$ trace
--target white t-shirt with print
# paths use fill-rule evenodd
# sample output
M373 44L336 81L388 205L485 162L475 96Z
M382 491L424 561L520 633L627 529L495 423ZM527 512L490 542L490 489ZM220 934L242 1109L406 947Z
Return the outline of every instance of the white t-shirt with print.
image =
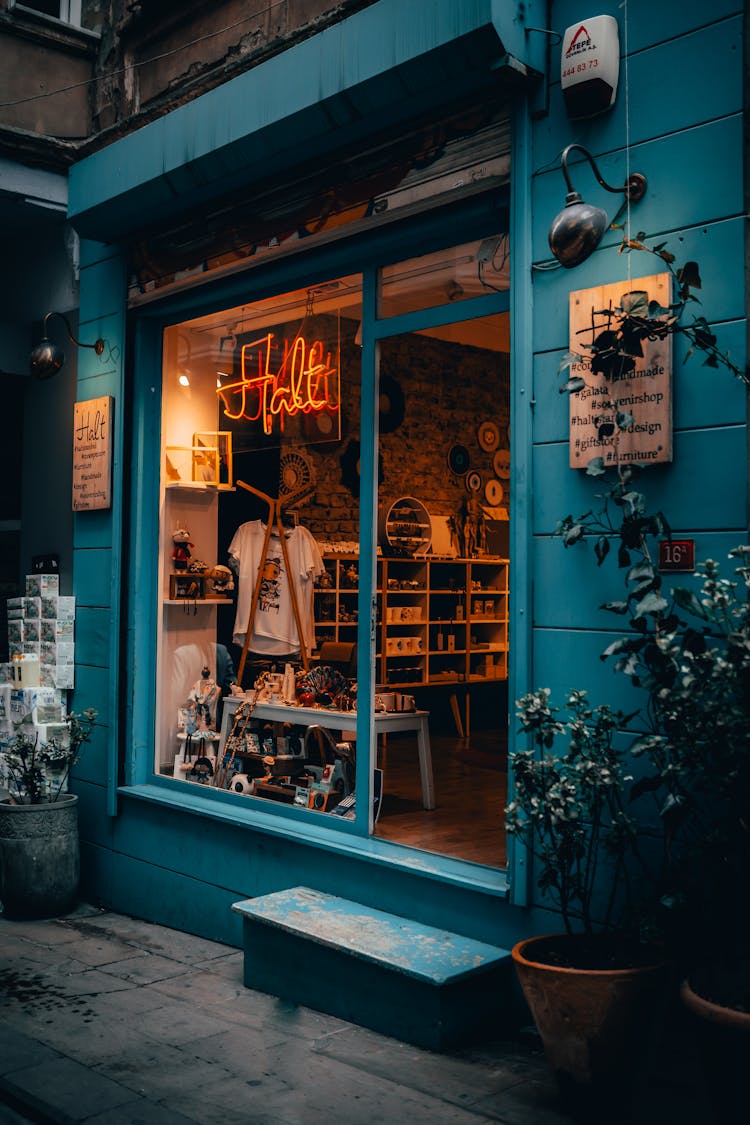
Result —
M294 614L289 582L280 540L275 528L270 538L263 567L260 592L248 651L283 656L299 651L300 645ZM308 529L298 526L286 532L286 546L305 646L309 654L314 646L313 588L315 579L324 569L317 543ZM229 547L229 555L236 563L239 579L238 597L233 636L235 644L244 645L252 602L267 527L260 519L240 525Z

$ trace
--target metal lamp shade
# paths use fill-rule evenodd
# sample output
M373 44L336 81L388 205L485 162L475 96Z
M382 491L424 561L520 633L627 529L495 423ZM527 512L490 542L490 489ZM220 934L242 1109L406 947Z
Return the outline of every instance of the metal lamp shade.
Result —
M57 374L64 364L65 360L65 353L61 348L45 338L31 351L30 362L31 374L41 380L46 380Z
M606 212L600 208L584 202L578 193L572 192L566 198L566 205L553 221L548 235L550 248L555 258L566 268L571 268L583 262L598 246L608 226L608 218Z

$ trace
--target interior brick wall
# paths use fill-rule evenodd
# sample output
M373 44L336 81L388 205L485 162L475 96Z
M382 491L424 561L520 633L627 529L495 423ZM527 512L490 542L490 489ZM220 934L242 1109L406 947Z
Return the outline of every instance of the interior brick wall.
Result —
M431 515L454 516L467 497L466 478L450 472L448 453L455 444L464 445L470 454L470 468L480 471L483 483L493 475L492 454L482 450L476 434L481 421L493 420L500 428L503 443L507 446L509 415L509 355L415 334L384 341L381 351L381 375L395 379L403 394L404 410L401 425L380 437L381 482L378 495L381 514L398 498L410 496L422 501ZM316 489L300 510L300 519L320 539L358 540L359 530L359 502L343 481L342 458L360 437L359 364L353 340L342 341L342 386L343 434L341 443L308 446L306 452L312 464Z

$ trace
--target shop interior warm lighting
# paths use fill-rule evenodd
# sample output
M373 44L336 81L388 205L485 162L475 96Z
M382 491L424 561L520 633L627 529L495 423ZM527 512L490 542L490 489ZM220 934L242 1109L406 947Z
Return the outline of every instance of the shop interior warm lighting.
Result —
M613 188L604 181L592 156L586 149L577 144L571 144L562 152L561 165L568 190L565 207L554 219L549 232L549 243L552 253L562 266L571 268L585 261L598 246L609 224L606 212L602 209L584 202L580 194L573 188L567 164L569 154L574 151L580 152L590 164L598 183L608 192L625 194L629 202L638 202L645 194L647 182L643 174L635 173L630 175L625 186Z

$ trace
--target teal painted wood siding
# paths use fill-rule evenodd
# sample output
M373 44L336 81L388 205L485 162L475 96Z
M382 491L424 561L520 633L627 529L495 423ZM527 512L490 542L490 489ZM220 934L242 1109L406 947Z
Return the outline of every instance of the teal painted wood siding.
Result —
M501 875L379 842L295 825L272 813L242 819L231 804L152 783L155 621L146 620L155 606L155 512L135 486L140 476L156 473L158 413L153 401L131 402L132 385L156 375L160 361L159 301L139 312L138 352L127 354L125 257L112 239L271 172L282 182L293 165L425 110L449 105L453 78L464 92L481 88L471 70L500 46L541 70L548 41L528 26L561 32L583 14L573 0L512 4L504 0L415 0L406 22L402 0L382 0L342 24L86 159L71 174L71 217L90 238L81 249L81 338L105 338L103 361L84 349L79 354L78 399L113 395L115 424L112 509L75 516L74 592L78 600L76 707L96 706L101 723L75 774L80 799L84 892L97 901L186 930L240 945L240 925L231 902L302 883L450 928L502 946L550 924L538 910L512 910ZM538 116L540 90L518 95L514 108L513 184L511 690L514 698L536 686L588 688L594 699L626 705L625 684L598 658L619 624L597 607L621 592L622 576L612 564L599 571L588 547L566 551L552 533L559 517L591 506L591 483L568 467L568 399L558 394L558 364L568 345L569 291L659 272L650 257L617 255L618 233L611 232L591 259L575 270L540 271L532 265L550 259L546 232L566 193L558 156L573 141L592 150L609 182L624 182L628 166L648 176L648 194L633 212L633 227L667 242L679 260L697 259L704 281L701 312L718 327L721 346L743 363L745 339L742 71L742 6L735 0L716 0L709 9L695 0L605 0L596 11L617 17L626 60L614 111L586 122L569 121L559 85L559 48L550 45L549 113ZM706 368L677 348L674 363L674 464L653 469L647 486L679 534L695 536L699 555L721 555L747 534L747 445L745 392L727 373ZM575 165L571 175L585 198L615 210L618 202L600 189L587 165ZM537 903L525 856L517 851L513 869L516 903ZM263 272L227 281L227 303L255 297ZM172 306L174 322L198 311L202 290L191 290ZM301 283L292 260L271 266L279 285ZM369 306L375 305L370 260L357 264L365 270ZM375 355L377 333L369 325L364 354ZM138 615L145 628L136 642L131 626ZM362 481L374 478L371 456Z
M105 348L101 358L87 348L79 350L77 401L109 395L113 397L112 452L112 504L108 510L77 513L74 520L74 569L73 590L76 600L76 688L71 702L76 710L94 706L98 713L97 728L75 772L75 787L81 799L82 847L110 846L111 828L105 813L113 813L116 807L117 763L120 728L120 610L122 595L122 521L125 466L129 459L124 422L126 406L124 392L126 276L124 259L119 249L84 241L81 246L80 338L105 340Z
M571 121L566 114L559 82L559 48L554 48L549 115L533 122L530 190L533 219L531 261L538 264L550 261L547 233L552 218L563 206L566 190L558 159L563 148L574 141L592 151L608 183L625 183L627 170L643 172L649 183L645 198L632 209L631 228L667 245L679 263L692 259L699 262L703 285L695 315L705 315L718 332L720 347L744 365L745 335L742 72L742 6L736 2L705 5L694 1L653 5L641 0L625 3L603 3L596 12L618 18L621 54L619 91L613 112L585 121ZM598 658L609 642L620 635L620 620L598 608L601 603L622 597L624 578L611 557L598 569L591 546L581 544L566 550L554 535L555 523L568 513L579 514L593 506L596 483L568 467L568 396L558 394L560 361L568 348L568 299L571 291L658 273L660 261L647 254L618 255L621 232L611 231L588 261L573 270L533 270L533 460L529 538L533 579L531 660L527 684L516 683L517 691L548 686L559 703L571 688L588 688L592 700L633 709L640 701L623 676ZM730 548L747 539L748 485L745 387L725 370L704 367L699 355L687 360L681 343L674 349L673 374L674 462L649 469L639 482L654 507L664 509L675 535L695 537L697 557L725 559ZM571 164L572 182L585 200L604 207L612 217L621 200L600 190L587 163ZM579 5L566 0L552 4L552 28L560 33L583 16ZM519 902L530 882L532 901L539 901L533 882L520 871Z

